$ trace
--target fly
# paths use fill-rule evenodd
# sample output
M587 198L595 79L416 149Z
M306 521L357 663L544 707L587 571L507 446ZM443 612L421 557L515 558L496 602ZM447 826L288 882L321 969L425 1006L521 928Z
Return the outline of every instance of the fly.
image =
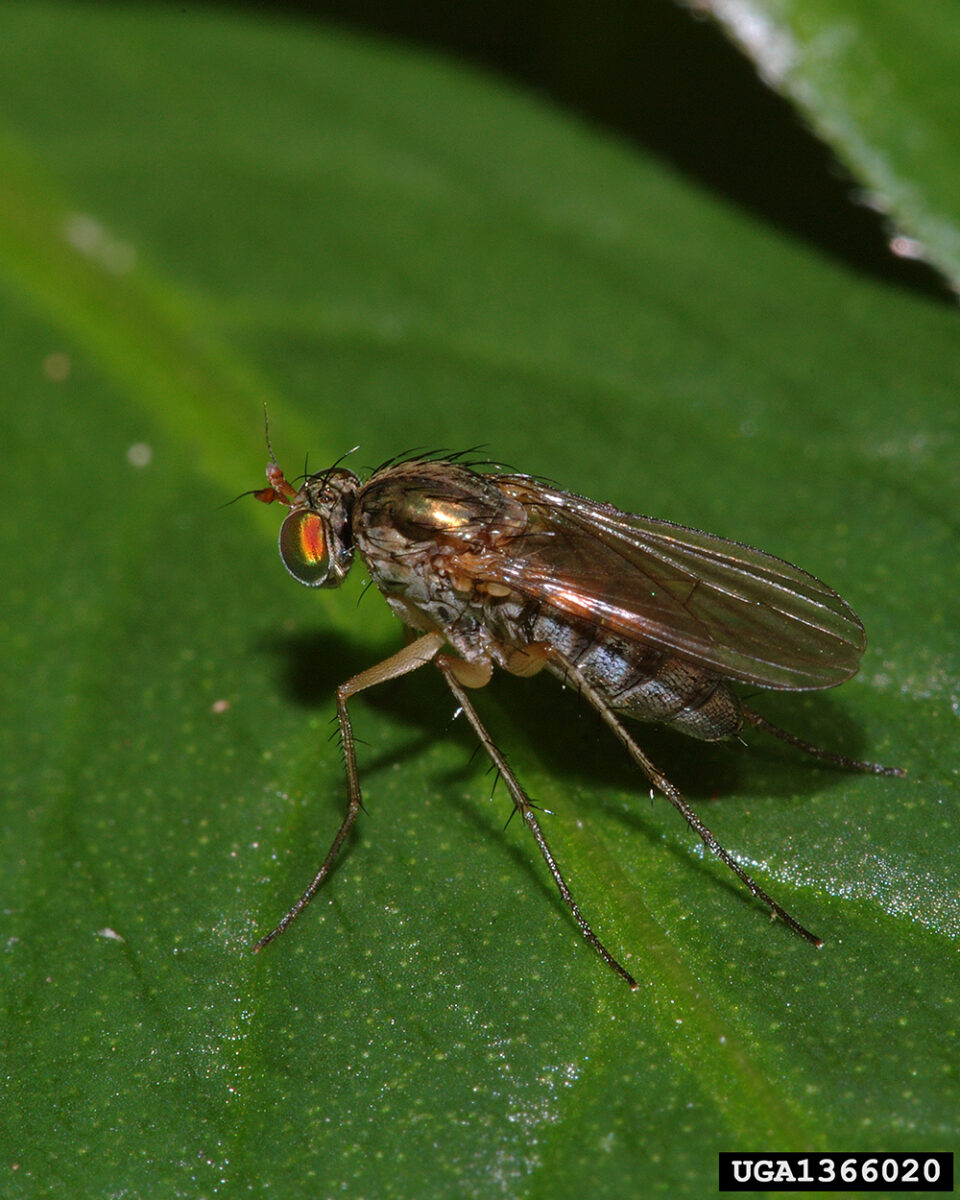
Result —
M324 881L363 806L348 702L360 692L434 663L508 789L516 811L532 834L567 908L595 952L635 990L638 983L592 931L561 873L530 800L474 708L468 691L488 684L495 666L522 677L547 669L591 704L654 788L665 796L709 849L793 931L817 947L823 943L780 906L725 850L678 790L636 742L623 719L656 722L708 743L737 736L746 722L821 760L847 769L889 776L904 772L820 749L773 725L739 698L731 684L799 691L834 687L855 675L865 644L864 626L846 602L818 579L783 560L730 540L586 499L525 475L497 473L456 455L391 459L365 480L340 465L306 476L299 488L287 481L270 451L266 488L253 493L263 503L278 502L289 509L278 534L281 559L294 578L309 587L337 587L344 581L356 554L411 637L403 649L338 686L335 696L346 770L347 811L323 863L298 901L254 947L258 951L285 930L305 908Z

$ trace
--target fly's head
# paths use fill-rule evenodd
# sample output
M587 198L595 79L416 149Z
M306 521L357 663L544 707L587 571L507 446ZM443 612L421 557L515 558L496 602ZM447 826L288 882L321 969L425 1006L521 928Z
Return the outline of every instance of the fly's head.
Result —
M278 465L271 460L267 468L268 487L253 494L265 504L277 501L290 509L281 526L279 537L280 556L286 568L300 582L309 587L339 587L348 573L352 562L354 546L351 525L352 508L359 486L359 479L352 471L338 467L307 476L298 490L287 481Z

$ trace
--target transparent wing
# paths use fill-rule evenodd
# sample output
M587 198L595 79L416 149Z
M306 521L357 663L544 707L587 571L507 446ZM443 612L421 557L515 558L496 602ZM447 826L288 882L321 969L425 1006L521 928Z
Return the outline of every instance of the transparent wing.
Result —
M545 486L525 476L492 476L501 490L524 505L529 517L527 532L503 539L491 552L478 555L472 571L477 578L507 586L529 599L546 603L575 620L596 624L628 640L639 641L716 670L721 676L768 688L801 690L833 687L856 673L865 644L864 628L855 613L832 589L799 568L751 547L665 521L632 514Z

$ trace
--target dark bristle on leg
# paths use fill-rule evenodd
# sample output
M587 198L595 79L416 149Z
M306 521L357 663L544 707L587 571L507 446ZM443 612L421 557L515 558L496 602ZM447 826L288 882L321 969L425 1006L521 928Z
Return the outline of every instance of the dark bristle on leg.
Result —
M811 756L833 765L844 769L890 777L904 777L906 773L905 769L857 760L826 750L807 742L775 725L755 711L744 705L742 711L745 720L755 727L793 747Z
M794 932L818 948L823 945L822 940L798 922L757 883L719 842L675 786L652 762L624 726L611 706L586 679L578 667L555 651L554 658L562 664L565 676L593 706L653 786L665 796L709 850L743 882L745 886Z
M455 672L456 660L440 655L436 662L448 686L459 704L462 711L507 787L514 803L514 811L519 812L532 834L555 882L562 899L574 918L583 936L605 962L635 991L639 988L638 982L607 949L595 933L583 915L568 886L533 811L536 806L532 803L481 720Z

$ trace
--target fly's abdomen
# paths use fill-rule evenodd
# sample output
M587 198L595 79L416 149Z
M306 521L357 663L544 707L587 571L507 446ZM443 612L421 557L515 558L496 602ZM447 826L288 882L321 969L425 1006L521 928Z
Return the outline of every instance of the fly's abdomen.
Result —
M675 728L689 736L708 741L725 739L737 735L743 722L739 701L724 680L691 666L679 659L659 655L660 663L648 679L641 681L619 697L610 699L614 708L636 719L661 722Z
M731 737L739 732L743 720L739 701L724 679L677 658L637 643L629 643L594 629L588 630L545 613L534 618L531 640L551 645L577 666L587 680L617 712L633 719L664 724L697 739L711 741ZM563 677L563 668L558 664L553 673Z

